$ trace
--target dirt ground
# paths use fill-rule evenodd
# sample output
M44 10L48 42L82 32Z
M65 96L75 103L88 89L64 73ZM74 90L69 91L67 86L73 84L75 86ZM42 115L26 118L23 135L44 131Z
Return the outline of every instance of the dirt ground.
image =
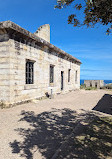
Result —
M72 132L77 124L79 122L80 118L85 120L85 117L87 117L87 113L91 111L95 114L100 111L100 112L107 113L102 115L107 116L112 115L112 101L111 97L112 91L101 90L89 91L81 90L79 91L75 91L62 95L56 95L53 99L37 100L32 103L25 104L14 107L7 109L0 109L0 159L52 159L54 155L59 148L62 144ZM71 157L66 155L64 158L68 159L77 158L81 159L86 158L90 159L90 157L79 157L75 153L75 155ZM62 155L61 153L56 159L60 159ZM93 159L98 157L93 155ZM102 159L105 158L105 156L102 156ZM66 147L65 150L66 152Z

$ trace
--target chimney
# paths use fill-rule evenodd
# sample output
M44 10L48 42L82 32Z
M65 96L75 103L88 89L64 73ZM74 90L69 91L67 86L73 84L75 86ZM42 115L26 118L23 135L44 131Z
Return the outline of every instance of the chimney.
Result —
M50 25L49 24L45 24L45 25L40 26L36 32L34 34L39 37L49 42L50 42Z

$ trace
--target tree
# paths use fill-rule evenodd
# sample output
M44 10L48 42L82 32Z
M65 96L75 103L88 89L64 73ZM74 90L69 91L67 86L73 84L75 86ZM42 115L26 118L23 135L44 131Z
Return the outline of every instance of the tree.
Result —
M76 14L72 14L68 16L68 24L73 24L74 28L76 26L82 27L80 26L86 25L88 27L93 27L97 24L99 23L103 25L107 26L107 31L106 31L108 35L111 31L112 27L112 0L80 0L81 2L80 4L78 0L57 0L57 5L54 7L60 9L65 8L70 5L73 4L74 9L79 10L79 11L82 10L84 14L84 16L85 16L83 21L82 22L78 19Z

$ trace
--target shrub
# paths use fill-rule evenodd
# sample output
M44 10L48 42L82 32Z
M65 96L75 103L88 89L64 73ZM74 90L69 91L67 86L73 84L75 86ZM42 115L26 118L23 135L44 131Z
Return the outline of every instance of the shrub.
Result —
M80 87L80 89L85 89L86 87L86 85L85 84L81 84Z
M1 109L5 108L5 105L3 101L0 101L0 107Z

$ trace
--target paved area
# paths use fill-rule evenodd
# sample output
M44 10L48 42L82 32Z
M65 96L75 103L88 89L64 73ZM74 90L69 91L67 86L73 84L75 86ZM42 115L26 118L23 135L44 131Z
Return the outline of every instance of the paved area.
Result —
M96 107L100 99L107 95L111 97L112 92L103 90L93 91L86 91L82 90L80 91L75 91L68 93L64 95L58 95L53 98L55 99L47 99L38 101L34 101L34 103L30 103L21 105L7 109L1 109L0 112L0 159L51 159L54 154L61 144L72 131L77 123L78 118L80 113L89 111Z

